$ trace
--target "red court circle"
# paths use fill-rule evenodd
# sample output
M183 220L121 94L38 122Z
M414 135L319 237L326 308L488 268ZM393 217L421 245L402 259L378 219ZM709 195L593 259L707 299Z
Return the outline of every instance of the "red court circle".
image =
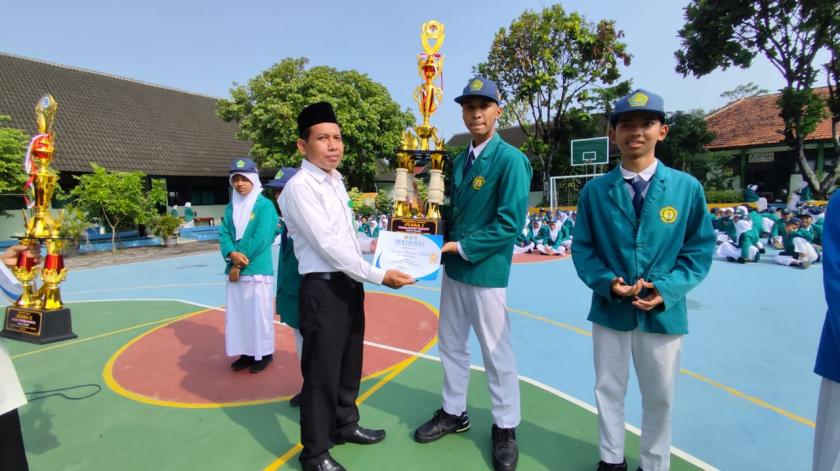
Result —
M115 355L110 371L117 390L123 389L126 395L135 399L160 405L204 407L216 405L241 405L245 403L277 400L300 392L302 381L291 328L284 325L276 325L274 361L262 373L234 372L228 367L234 358L226 357L224 343L224 311L211 309L166 325L142 336ZM437 333L437 318L435 310L428 304L403 296L373 292L365 294L366 326L363 371L363 377L386 369L410 357L407 352L420 352L433 341Z

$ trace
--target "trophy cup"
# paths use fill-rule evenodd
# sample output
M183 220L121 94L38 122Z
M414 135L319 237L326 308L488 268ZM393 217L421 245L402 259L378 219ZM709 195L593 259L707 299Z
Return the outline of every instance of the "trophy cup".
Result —
M34 259L21 252L15 266L11 270L22 286L22 293L19 299L7 308L2 336L32 343L43 344L77 337L72 331L70 310L63 306L58 285L66 278L67 270L64 266L63 251L67 240L60 235L63 213L57 218L53 218L49 208L59 175L51 166L55 150L53 124L58 104L50 94L40 99L35 108L38 133L32 140L27 151L24 167L29 176L23 190L32 198L24 196L27 208L23 210L25 232L23 236L17 237L23 245L39 251L42 244L46 246L47 253L43 268L34 265ZM36 281L39 276L43 279L43 285L38 289Z
M421 40L425 52L418 54L418 73L424 81L415 89L414 96L423 118L422 123L409 130L404 131L401 148L397 151L397 165L394 192L394 213L391 218L389 230L400 232L410 232L432 234L443 234L444 222L441 218L439 207L444 201L443 169L445 152L443 139L439 138L437 128L430 124L430 117L437 110L442 98L442 88L435 83L440 81L442 75L443 57L439 52L445 37L444 25L432 19L421 26ZM415 191L414 174L415 162L421 159L430 161L430 177L426 201L420 202Z

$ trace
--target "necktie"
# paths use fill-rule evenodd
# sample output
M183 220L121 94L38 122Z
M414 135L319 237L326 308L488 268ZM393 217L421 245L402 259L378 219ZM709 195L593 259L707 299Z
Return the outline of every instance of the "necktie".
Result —
M471 152L470 150L465 166L464 172L465 176L469 171L476 157L472 150Z
M637 219L640 217L644 201L643 191L648 187L649 182L641 178L634 180L633 177L625 180L625 182L632 186L634 193L632 200L633 207L635 211Z

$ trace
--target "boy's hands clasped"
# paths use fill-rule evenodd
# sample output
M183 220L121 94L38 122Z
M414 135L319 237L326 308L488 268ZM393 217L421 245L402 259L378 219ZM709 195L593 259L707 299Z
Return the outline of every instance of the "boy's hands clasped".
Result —
M644 311L649 311L664 302L663 298L652 282L640 278L632 285L626 283L623 277L616 277L611 284L611 289L612 293L619 297L628 298L633 298L632 305L637 308ZM648 292L642 297L639 296L644 288Z

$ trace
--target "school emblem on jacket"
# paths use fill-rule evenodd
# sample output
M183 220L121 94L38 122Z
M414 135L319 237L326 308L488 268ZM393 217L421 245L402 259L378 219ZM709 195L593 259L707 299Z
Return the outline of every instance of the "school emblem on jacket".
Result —
M478 176L474 178L472 183L472 187L474 190L478 190L484 185L485 181L484 177L480 176Z
M660 211L660 217L661 221L668 224L673 224L676 220L678 215L678 211L672 206L665 206Z
M255 218L255 213L253 212L251 212L249 219L250 220L254 220Z

